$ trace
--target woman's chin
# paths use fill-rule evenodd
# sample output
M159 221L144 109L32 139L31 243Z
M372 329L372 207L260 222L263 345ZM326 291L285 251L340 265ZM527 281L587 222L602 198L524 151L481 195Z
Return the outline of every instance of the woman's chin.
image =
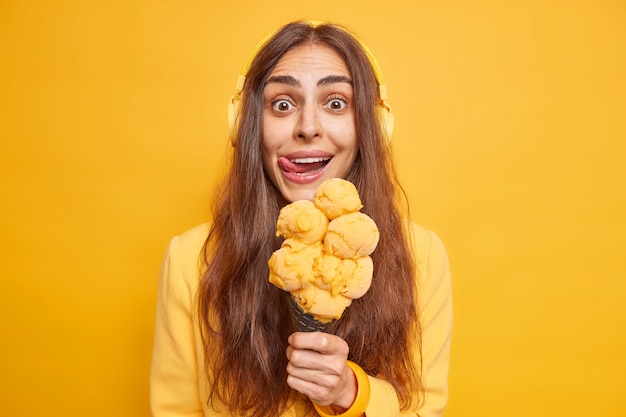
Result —
M311 186L301 186L296 189L282 190L281 193L286 201L289 203L300 200L306 200L313 201L314 195L317 187Z

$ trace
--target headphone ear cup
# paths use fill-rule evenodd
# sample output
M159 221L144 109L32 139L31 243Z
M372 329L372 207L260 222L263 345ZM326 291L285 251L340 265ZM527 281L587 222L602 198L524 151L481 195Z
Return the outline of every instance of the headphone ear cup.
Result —
M382 123L382 128L383 132L386 136L388 142L391 140L394 128L394 116L391 111L391 109L381 105L381 114L380 118Z

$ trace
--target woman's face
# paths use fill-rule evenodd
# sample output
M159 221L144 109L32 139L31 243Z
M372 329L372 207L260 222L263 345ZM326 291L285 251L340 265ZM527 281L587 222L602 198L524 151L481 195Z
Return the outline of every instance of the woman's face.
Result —
M351 76L343 59L331 47L313 43L294 48L282 56L268 77L264 89L263 132L263 163L268 176L287 201L291 202L303 199L312 200L316 189L325 180L336 177L344 178L356 158L358 144L355 130L354 107L354 94Z

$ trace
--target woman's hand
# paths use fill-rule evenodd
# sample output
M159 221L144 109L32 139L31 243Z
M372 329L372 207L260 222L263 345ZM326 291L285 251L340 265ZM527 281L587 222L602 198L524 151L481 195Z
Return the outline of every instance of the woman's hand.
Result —
M316 404L323 406L331 405L339 412L344 412L352 405L356 396L357 388L356 379L352 371L346 364L349 348L346 342L338 336L320 332L295 332L288 339L289 345L286 352L289 362L287 366L288 377L287 382L290 387L305 395Z

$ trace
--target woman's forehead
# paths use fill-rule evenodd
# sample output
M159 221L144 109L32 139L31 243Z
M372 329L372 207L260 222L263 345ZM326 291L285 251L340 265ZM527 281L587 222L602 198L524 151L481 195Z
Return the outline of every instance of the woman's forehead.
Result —
M306 73L310 72L323 73L327 75L340 75L349 76L350 72L344 59L331 47L321 43L308 43L308 44L297 46L286 52L279 60L269 75L285 75L295 73Z

